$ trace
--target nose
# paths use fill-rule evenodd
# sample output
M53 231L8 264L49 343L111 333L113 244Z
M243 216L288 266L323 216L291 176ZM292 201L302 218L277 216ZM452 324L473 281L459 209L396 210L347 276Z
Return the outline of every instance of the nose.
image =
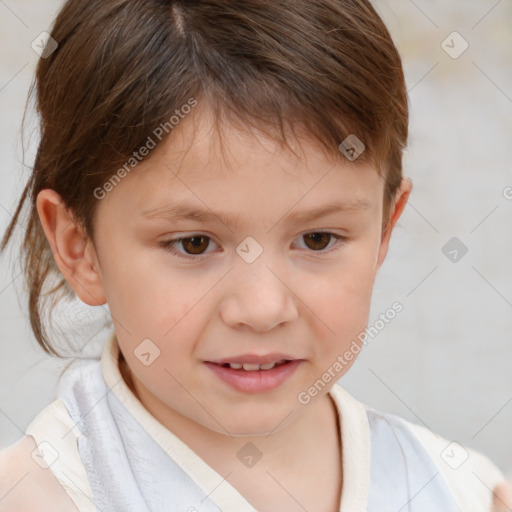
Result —
M267 265L267 261L261 258L250 264L243 262L231 278L229 289L221 304L220 315L226 324L235 329L249 329L259 332L269 331L280 325L292 322L298 318L297 298L293 291L287 284L285 279L275 270Z

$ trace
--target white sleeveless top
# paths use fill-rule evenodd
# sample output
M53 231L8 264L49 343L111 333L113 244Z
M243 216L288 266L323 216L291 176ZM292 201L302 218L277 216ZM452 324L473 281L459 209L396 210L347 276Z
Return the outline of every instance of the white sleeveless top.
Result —
M101 359L76 360L66 371L60 380L56 400L42 410L28 426L26 434L34 437L43 458L80 512L256 512L255 508L221 475L204 462L197 454L147 411L122 378L118 364L119 348L113 332L102 352ZM505 479L499 469L484 455L449 441L424 428L392 414L379 412L357 401L339 385L335 384L329 393L339 413L343 462L343 483L340 512L491 512L492 488Z

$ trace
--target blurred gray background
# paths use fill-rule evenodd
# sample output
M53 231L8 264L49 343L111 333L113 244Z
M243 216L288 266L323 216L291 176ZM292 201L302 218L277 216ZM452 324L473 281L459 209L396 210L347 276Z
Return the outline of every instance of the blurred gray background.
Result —
M404 310L372 337L341 384L358 399L375 408L395 413L410 421L427 426L438 434L484 452L508 475L512 475L512 119L512 2L508 0L435 1L431 0L377 0L372 2L386 23L402 55L410 97L411 118L409 147L404 158L404 174L412 179L414 187L410 201L394 233L386 262L380 271L375 288L369 326L397 300ZM30 331L23 280L12 247L0 260L0 449L19 439L33 416L54 398L56 377L67 361L54 360L41 352ZM0 113L0 230L5 230L29 174L23 167L20 128L26 97L38 57L30 43L49 27L61 1L0 0ZM93 308L74 301L62 307L59 322L80 346L94 335L95 341L87 345L89 353L97 352L109 331L108 308ZM31 165L37 138L34 134L27 150L26 163Z

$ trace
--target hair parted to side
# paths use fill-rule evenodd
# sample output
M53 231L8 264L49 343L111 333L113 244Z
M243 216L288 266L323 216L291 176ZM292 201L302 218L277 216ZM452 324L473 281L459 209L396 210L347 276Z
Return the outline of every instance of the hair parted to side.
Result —
M36 91L41 137L31 175L2 241L1 250L6 249L24 204L29 199L28 223L20 252L29 296L30 321L35 338L46 353L57 355L41 317L63 297L75 295L56 264L36 210L37 194L47 187L57 191L86 235L94 239L94 216L98 200L93 191L104 185L161 124L192 97L213 111L216 126L230 121L268 133L286 145L285 127L300 126L331 155L344 158L337 146L350 134L355 134L367 147L354 163L371 162L385 180L384 220L402 178L402 153L408 138L408 100L400 56L384 23L367 0L68 0L59 12L50 33L59 46L48 58L40 58L28 98ZM43 294L45 282L52 276L58 285Z

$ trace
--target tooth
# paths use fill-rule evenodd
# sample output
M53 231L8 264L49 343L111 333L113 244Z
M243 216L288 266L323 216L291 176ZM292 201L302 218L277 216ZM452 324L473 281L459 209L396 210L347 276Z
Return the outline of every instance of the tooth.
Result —
M233 369L237 369L237 370L241 369L243 365L239 363L229 363L229 366Z
M260 369L264 370L268 370L273 368L276 364L276 362L272 362L264 365L260 365Z
M256 364L244 363L243 365L243 369L247 371L254 371L259 370L260 366L261 365Z

